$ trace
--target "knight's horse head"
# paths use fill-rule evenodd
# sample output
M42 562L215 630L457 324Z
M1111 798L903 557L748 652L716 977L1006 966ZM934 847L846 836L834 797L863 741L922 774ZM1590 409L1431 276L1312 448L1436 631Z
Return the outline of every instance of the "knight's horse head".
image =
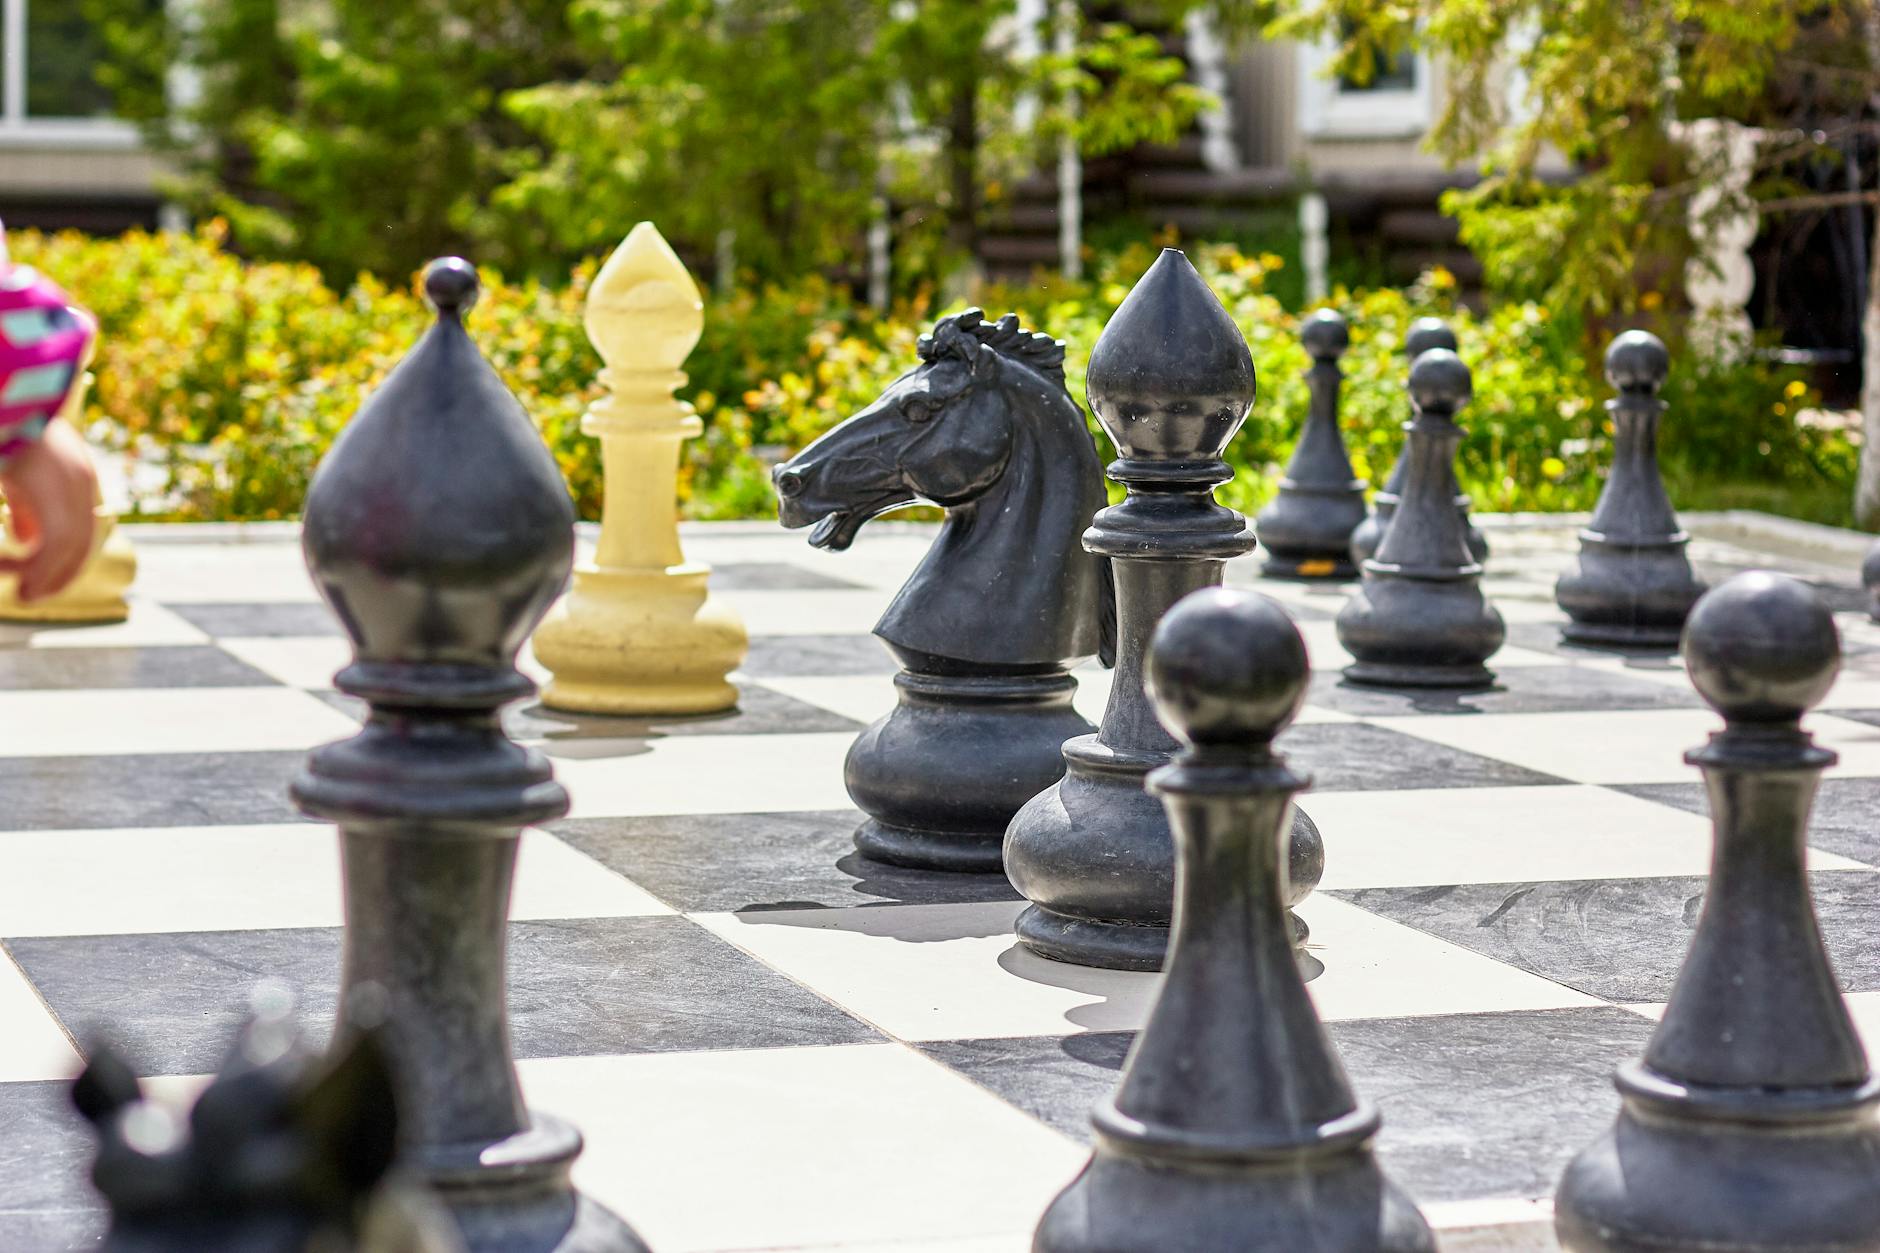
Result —
M845 550L866 521L888 510L925 500L948 508L948 518L926 559L875 631L904 654L992 665L1030 666L1104 652L1114 619L1105 563L1082 550L1080 536L1104 500L1101 466L1081 411L1065 389L1062 342L1022 329L1013 314L989 324L977 308L941 319L918 343L919 364L892 382L874 402L828 432L774 472L781 522L790 529L814 525L808 541L818 548Z
M874 402L836 427L773 472L782 524L793 529L815 523L809 542L818 548L846 549L863 523L885 511L926 500L943 506L961 504L982 494L1002 475L1012 446L1012 424L1006 401L996 381L1001 353L973 332L984 325L979 309L944 318L919 343L920 364L897 378ZM1017 318L1007 317L1014 332Z
M133 1069L110 1047L98 1047L72 1088L73 1103L96 1130L100 1142L92 1177L111 1209L111 1225L101 1249L109 1253L460 1253L462 1246L434 1201L389 1179L397 1148L397 1114L388 1062L376 1030L362 1030L330 1059L315 1059L300 1043L289 999L264 993L223 1068L185 1117L144 1097Z

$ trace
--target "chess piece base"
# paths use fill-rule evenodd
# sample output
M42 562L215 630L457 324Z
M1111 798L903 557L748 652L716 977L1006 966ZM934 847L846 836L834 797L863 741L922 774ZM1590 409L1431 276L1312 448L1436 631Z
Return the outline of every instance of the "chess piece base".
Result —
M0 621L66 624L107 624L125 621L130 611L124 594L135 578L138 562L127 538L117 528L115 515L102 508L97 509L93 552L72 583L58 594L29 603L21 603L14 596L15 578L0 575ZM4 508L0 506L0 518L4 518Z
M1071 705L1077 681L1061 670L1050 668L1030 673L940 674L905 669L896 677L897 707L862 732L848 751L844 779L851 798L870 818L855 832L856 847L864 854L895 865L974 874L1000 869L1006 824L1029 799L1052 786L1064 771L1062 746L1067 739L1088 734L1092 727Z
M1431 665L1354 662L1342 671L1344 681L1365 686L1461 689L1489 688L1495 684L1495 673L1483 665Z
M468 1253L646 1253L648 1246L624 1221L572 1188L568 1171L582 1148L582 1136L573 1127L549 1116L535 1115L530 1129L497 1144L462 1146L425 1155L422 1172L458 1225Z
M1374 561L1367 563L1364 582L1338 614L1336 625L1339 641L1355 659L1343 672L1347 681L1366 685L1457 688L1489 686L1494 676L1483 663L1501 647L1506 631L1499 614L1485 602L1473 573L1480 567L1431 574Z
M1775 1091L1683 1088L1634 1065L1621 1069L1619 1083L1629 1098L1613 1130L1576 1157L1564 1172L1555 1200L1555 1225L1562 1248L1572 1253L1702 1253L1728 1248L1746 1250L1805 1249L1815 1253L1852 1253L1880 1248L1880 1190L1874 1186L1876 1162L1880 1162L1880 1123L1874 1116L1880 1083L1870 1080L1860 1088ZM1632 1091L1640 1078L1668 1098L1638 1101Z
M1575 567L1556 582L1556 601L1571 620L1562 630L1563 638L1576 643L1619 648L1676 648L1690 610L1705 589L1692 572L1685 550L1688 541L1682 534L1649 542L1624 542L1586 529L1580 533L1581 551Z
M870 818L858 826L853 837L856 848L866 857L896 866L961 873L998 873L1002 868L1002 832L971 832L923 830L895 826Z
M1649 651L1676 651L1681 637L1682 627L1569 622L1561 627L1561 639L1571 643L1622 650Z
M736 612L710 596L707 586L709 568L696 562L652 571L618 570L586 566L576 571L571 592L532 637L536 658L554 674L542 692L542 704L562 711L622 715L681 715L720 712L736 706L739 692L725 677L742 661L748 645L747 633Z
M1367 1152L1348 1151L1343 1162L1316 1161L1308 1183L1302 1180L1297 1157L1282 1153L1265 1160L1218 1160L1206 1171L1185 1160L1176 1170L1157 1162L1154 1148L1121 1150L1102 1143L1082 1174L1049 1206L1034 1239L1033 1253L1222 1253L1226 1250L1312 1250L1316 1253L1434 1253L1434 1237L1413 1204L1384 1177Z
M1362 482L1354 480L1340 487L1308 487L1286 480L1281 483L1280 494L1256 519L1256 536L1268 554L1261 571L1265 577L1307 580L1342 580L1356 577L1357 571L1349 552L1351 535L1366 519Z
M1106 969L1157 970L1163 966L1173 905L1175 850L1165 808L1143 788L1147 773L1167 760L1165 754L1111 749L1092 734L1065 742L1060 753L1066 768L1062 780L1032 798L1013 818L1005 834L1005 868L1014 886L1033 903L1017 920L1015 935L1028 949L1051 960ZM1324 849L1320 831L1302 809L1294 808L1288 857L1289 909L1305 898L1323 877ZM1302 943L1308 927L1293 914L1294 937Z

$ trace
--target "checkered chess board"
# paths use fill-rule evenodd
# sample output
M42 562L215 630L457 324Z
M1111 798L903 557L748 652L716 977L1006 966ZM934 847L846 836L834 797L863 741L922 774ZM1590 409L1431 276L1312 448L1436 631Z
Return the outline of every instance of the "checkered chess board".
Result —
M868 629L928 543L922 527L874 523L848 554L815 553L799 537L756 524L689 528L686 541L753 632L736 714L693 722L569 717L529 704L509 712L512 733L545 748L574 797L571 816L523 838L509 950L514 1047L531 1104L576 1120L588 1137L576 1181L662 1249L1018 1253L1044 1205L1087 1154L1087 1109L1111 1087L1157 979L1053 964L1015 948L1009 930L1021 903L1001 877L941 876L870 864L853 853L841 762L853 734L892 705L891 663ZM1614 657L1560 646L1550 584L1573 550L1570 530L1494 530L1488 587L1510 624L1494 692L1401 694L1340 687L1336 588L1263 583L1251 558L1230 565L1230 583L1260 586L1294 611L1318 669L1309 706L1281 744L1316 784L1301 801L1325 834L1326 879L1302 908L1322 970L1310 986L1357 1089L1382 1107L1381 1157L1455 1249L1550 1247L1548 1199L1563 1163L1613 1116L1612 1066L1642 1048L1687 945L1706 870L1710 835L1696 773L1680 757L1717 725L1672 659ZM257 979L296 984L311 1036L323 1040L334 1007L341 916L336 839L290 806L285 786L308 748L353 733L361 709L329 686L347 646L308 583L291 529L132 528L142 563L132 619L119 627L0 631L0 1250L65 1250L95 1245L101 1218L86 1180L91 1145L64 1094L89 1028L106 1023L154 1088L184 1090L217 1064ZM1839 686L1809 726L1839 756L1814 810L1812 871L1826 937L1857 1016L1880 1028L1880 630L1866 621L1852 575L1702 541L1692 550L1707 577L1772 564L1818 579L1837 610L1847 654ZM1109 675L1084 671L1079 707L1099 715Z

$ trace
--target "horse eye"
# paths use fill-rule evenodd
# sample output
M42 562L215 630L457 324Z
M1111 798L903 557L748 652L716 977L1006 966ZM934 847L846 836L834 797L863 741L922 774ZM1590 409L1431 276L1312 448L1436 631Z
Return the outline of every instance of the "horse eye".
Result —
M905 417L910 421L916 423L924 423L932 417L934 410L932 405L928 401L917 398L912 398L903 403L902 410Z

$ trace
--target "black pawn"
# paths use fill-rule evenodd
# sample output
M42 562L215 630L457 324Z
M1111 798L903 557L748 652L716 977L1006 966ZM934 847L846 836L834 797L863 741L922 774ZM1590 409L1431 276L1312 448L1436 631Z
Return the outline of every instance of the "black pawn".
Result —
M1357 574L1350 555L1350 535L1365 518L1365 481L1355 478L1338 423L1339 395L1342 377L1338 362L1350 344L1346 322L1337 312L1323 308L1308 317L1301 331L1301 341L1314 362L1306 374L1311 396L1308 415L1274 500L1256 518L1256 536L1269 553L1262 570L1269 577L1313 579L1349 579Z
M1303 640L1285 612L1269 598L1236 590L1210 589L1194 593L1169 613L1153 634L1148 677L1157 711L1186 748L1148 780L1168 812L1177 843L1178 893L1166 978L1113 1095L1095 1110L1096 1149L1085 1169L1049 1206L1033 1241L1036 1253L1224 1253L1229 1250L1312 1250L1316 1253L1434 1249L1432 1234L1415 1206L1381 1173L1370 1148L1380 1120L1373 1106L1357 1101L1307 992L1290 944L1284 846L1293 795L1307 785L1272 748L1273 738L1297 715L1311 677Z
M1374 555L1400 499L1404 487L1408 456L1408 443L1401 447L1383 488L1373 495L1372 511L1351 534L1350 553L1353 563L1360 568L1364 561ZM1435 348L1444 348L1454 352L1458 350L1458 341L1449 326L1440 318L1427 316L1415 320L1407 331L1404 346L1406 360L1412 363L1425 352ZM1486 562L1489 552L1486 536L1468 519L1471 500L1458 490L1457 505L1465 520L1470 551L1477 562Z
M1463 434L1453 416L1472 394L1471 373L1451 350L1437 348L1421 354L1411 369L1410 388L1414 417L1406 426L1406 478L1402 497L1376 554L1362 564L1362 583L1335 620L1338 639L1355 659L1343 672L1348 682L1389 686L1430 687L1480 687L1492 683L1493 675L1483 664L1502 644L1506 630L1498 612L1486 602L1480 587L1481 566L1468 549L1465 516L1456 509L1455 453Z
M573 1191L567 1174L583 1143L575 1127L524 1108L510 1049L505 994L506 919L520 829L564 815L569 801L544 754L513 743L501 729L499 710L535 690L514 665L518 648L567 581L573 558L573 514L565 483L531 422L472 344L460 321L479 293L474 268L453 257L432 263L424 281L438 321L343 431L315 474L304 505L303 548L315 582L353 640L354 662L336 675L336 686L371 705L361 734L315 750L291 790L302 810L341 827L346 915L342 1005L356 1003L351 990L374 982L384 989L385 1028L410 1123L402 1130L416 1166L455 1217L471 1253L612 1253L645 1247L621 1221ZM353 1028L343 1007L335 1036L343 1042Z
M1861 567L1861 579L1868 596L1868 609L1870 618L1880 622L1880 540L1876 540L1866 551Z
M1005 832L1004 861L1009 880L1032 902L1015 924L1019 940L1036 954L1077 964L1144 971L1161 967L1174 894L1174 850L1166 813L1142 788L1149 771L1167 762L1177 745L1157 720L1142 686L1145 647L1155 624L1174 603L1193 590L1222 583L1225 560L1251 550L1255 541L1241 514L1216 503L1212 489L1233 477L1221 454L1246 417L1256 395L1255 369L1246 342L1225 309L1181 252L1166 248L1114 313L1091 353L1086 373L1088 400L1120 454L1106 473L1128 489L1124 502L1099 512L1083 538L1086 549L1111 560L1117 597L1118 640L1113 688L1098 732L1064 742L1065 777L1020 808ZM1323 848L1316 828L1302 812L1294 823L1291 904L1309 893L1323 872Z
M1820 774L1837 756L1814 743L1799 719L1827 694L1838 670L1840 649L1832 617L1806 585L1780 576L1752 571L1703 596L1690 615L1681 645L1694 686L1724 717L1725 728L1684 758L1704 772L1717 839L1708 888L1684 966L1643 1059L1620 1066L1615 1082L1624 1100L1614 1129L1571 1162L1556 1193L1556 1229L1567 1250L1635 1253L1713 1250L1873 1250L1880 1247L1880 1095L1820 937L1806 874L1805 828Z
M1606 404L1614 426L1612 464L1588 527L1581 531L1577 567L1557 580L1556 601L1570 619L1561 632L1566 640L1587 645L1645 649L1675 649L1687 614L1704 590L1686 555L1687 540L1665 491L1657 458L1657 432L1665 404L1657 397L1669 370L1668 352L1656 335L1633 329L1615 338L1605 355L1606 376L1620 395Z

